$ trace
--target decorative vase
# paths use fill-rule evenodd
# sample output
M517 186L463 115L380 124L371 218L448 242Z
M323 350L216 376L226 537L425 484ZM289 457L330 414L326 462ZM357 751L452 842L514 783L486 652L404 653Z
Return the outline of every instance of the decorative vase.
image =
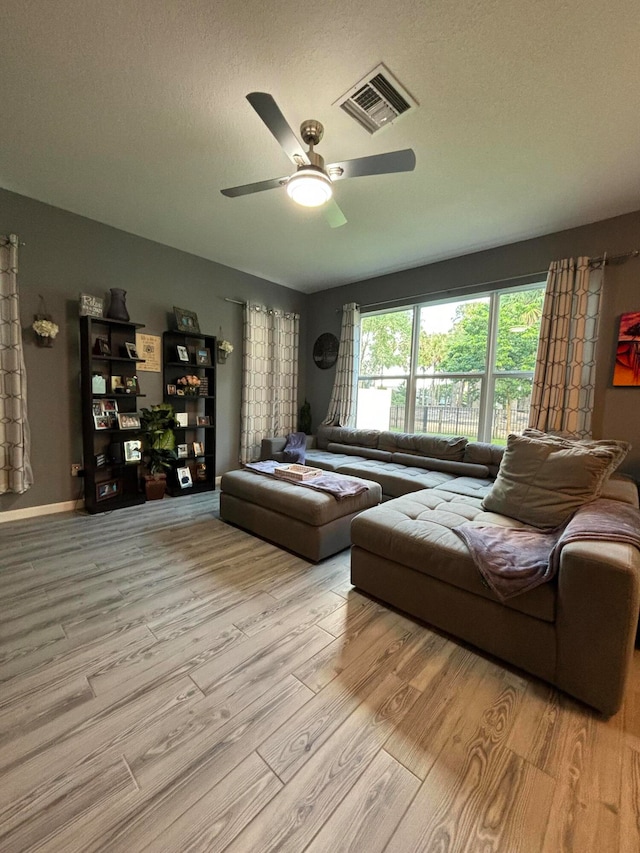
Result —
M218 348L217 353L217 360L218 364L225 364L227 360L228 356L228 353L224 350Z
M111 288L110 291L111 296L109 308L106 316L107 318L127 322L131 319L126 306L126 292L124 289L116 288Z
M36 335L36 342L39 347L53 347L53 339L49 336Z

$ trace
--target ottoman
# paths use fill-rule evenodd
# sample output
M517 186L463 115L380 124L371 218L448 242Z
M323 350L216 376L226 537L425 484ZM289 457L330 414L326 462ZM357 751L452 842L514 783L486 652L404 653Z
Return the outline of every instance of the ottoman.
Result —
M370 481L336 474L337 478L351 480L366 484L367 491L338 500L330 494L248 470L238 470L225 473L221 478L220 518L314 561L319 561L350 546L350 521L359 513L380 503L382 498L381 485Z

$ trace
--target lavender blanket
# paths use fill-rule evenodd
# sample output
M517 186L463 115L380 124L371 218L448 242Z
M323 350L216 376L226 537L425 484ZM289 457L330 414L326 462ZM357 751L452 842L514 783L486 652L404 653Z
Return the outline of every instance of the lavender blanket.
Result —
M361 481L329 472L324 472L313 479L293 484L318 490L331 494L339 501L362 493L368 490L368 486ZM275 477L275 469L282 467L282 463L270 460L253 463L246 463L244 467L250 470Z
M500 600L504 601L530 590L552 579L558 570L562 548L573 541L606 541L627 543L640 549L640 512L633 506L612 500L600 499L579 508L565 527L549 533L493 526L478 527L466 526L452 529L467 545L472 557L484 580Z

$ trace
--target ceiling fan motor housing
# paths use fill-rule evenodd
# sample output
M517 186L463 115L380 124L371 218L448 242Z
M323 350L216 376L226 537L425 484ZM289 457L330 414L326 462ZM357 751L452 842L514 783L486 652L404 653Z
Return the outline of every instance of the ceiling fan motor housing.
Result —
M305 144L313 146L318 145L324 134L324 128L321 122L317 120L305 120L300 127L300 135Z

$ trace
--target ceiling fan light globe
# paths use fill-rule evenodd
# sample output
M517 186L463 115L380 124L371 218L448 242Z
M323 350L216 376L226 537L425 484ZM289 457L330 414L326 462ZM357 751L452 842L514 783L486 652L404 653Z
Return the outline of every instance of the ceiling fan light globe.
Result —
M332 196L332 190L331 181L328 176L318 170L302 167L287 181L286 190L290 198L299 205L307 207L318 207L329 201Z

